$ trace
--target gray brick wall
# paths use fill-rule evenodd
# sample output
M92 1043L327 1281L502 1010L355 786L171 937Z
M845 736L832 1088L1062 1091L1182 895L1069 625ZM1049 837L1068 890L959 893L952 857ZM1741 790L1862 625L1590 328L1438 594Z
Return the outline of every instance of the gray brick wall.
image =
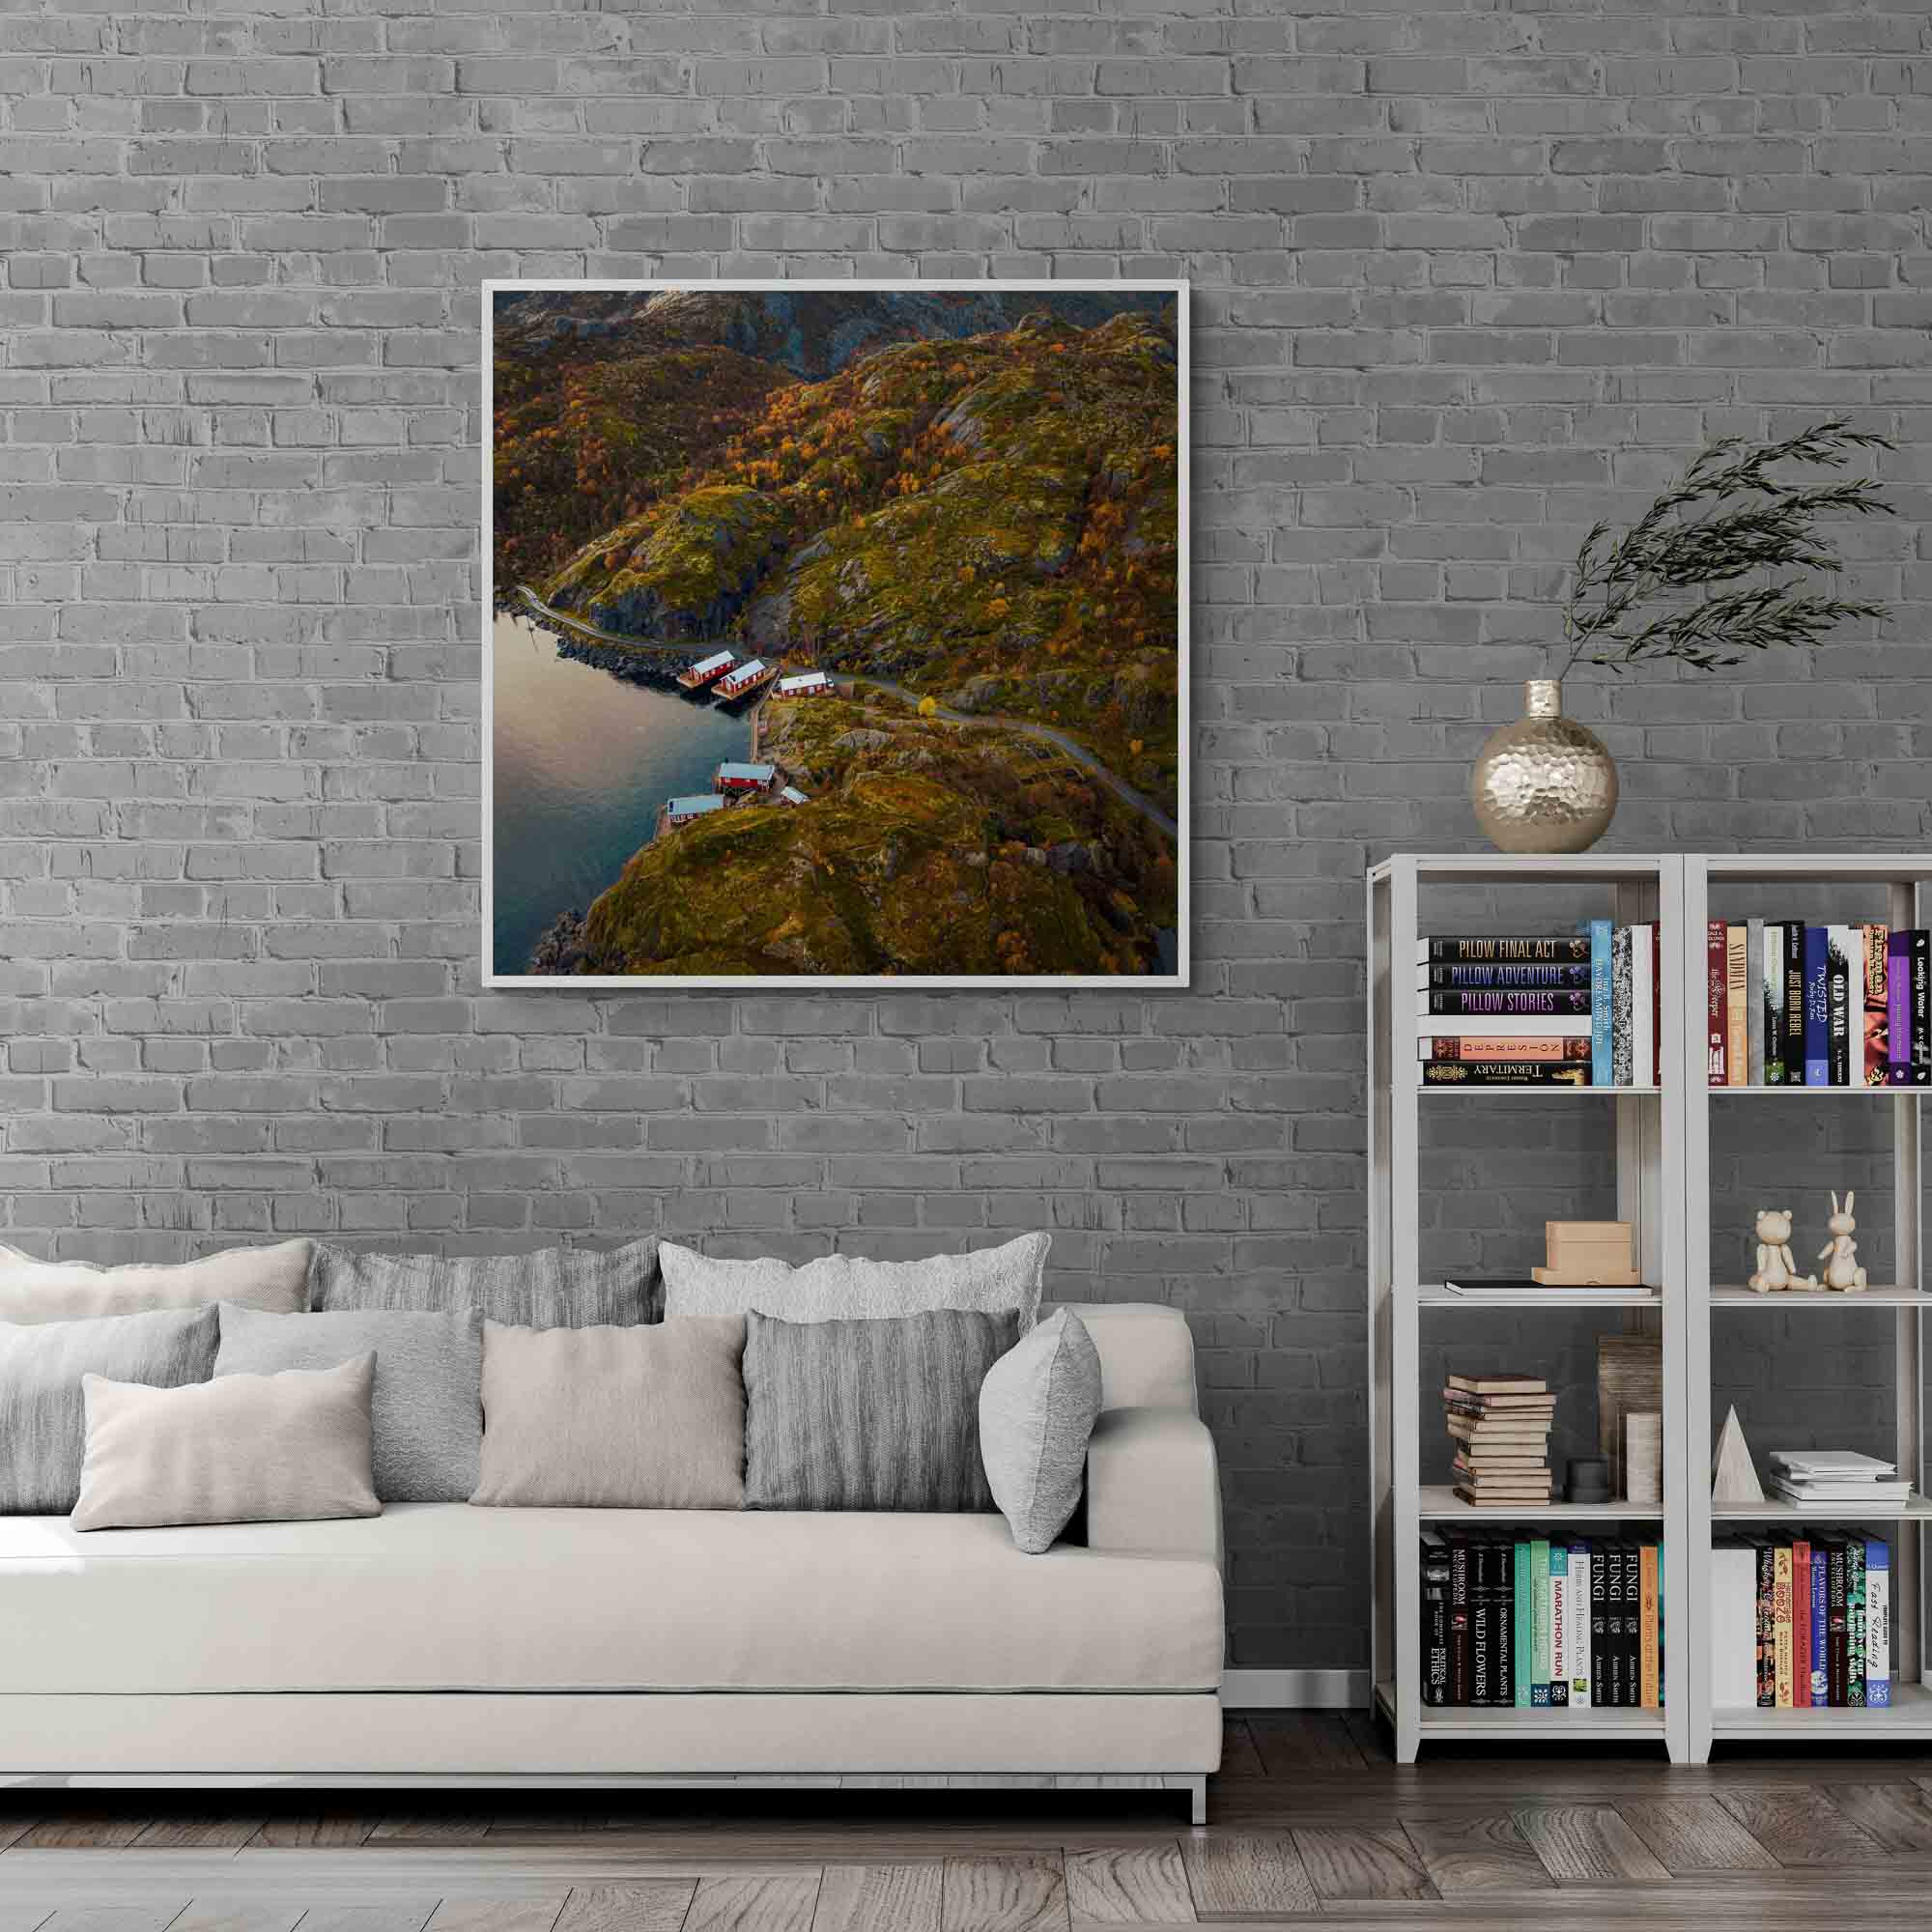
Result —
M1570 696L1623 761L1619 843L1924 842L1928 828L1920 498L1932 408L1923 12L1876 5L1509 7L1315 0L919 6L826 0L625 12L443 6L61 7L0 15L0 958L7 1239L61 1256L168 1256L294 1230L469 1250L659 1227L738 1251L905 1253L1051 1226L1057 1293L1171 1299L1194 1317L1228 1476L1235 1662L1251 1666L1360 1663L1365 1582L1358 877L1371 856L1474 840L1461 787L1485 726L1512 713L1579 527L1641 498L1699 439L1843 411L1898 436L1899 522L1854 532L1858 589L1905 605L1888 636L1712 684L1577 682ZM477 991L477 282L514 275L1186 275L1195 282L1196 984L1188 995L524 998ZM1518 1218L1509 1188L1474 1182L1456 1217Z

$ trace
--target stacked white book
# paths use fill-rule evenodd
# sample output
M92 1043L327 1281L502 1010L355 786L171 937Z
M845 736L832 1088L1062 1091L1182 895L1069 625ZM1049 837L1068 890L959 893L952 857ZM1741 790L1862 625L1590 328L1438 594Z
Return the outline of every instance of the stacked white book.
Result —
M1911 1481L1897 1477L1896 1464L1845 1450L1771 1451L1772 1487L1778 1498L1795 1504L1865 1505L1880 1511L1901 1509L1911 1497Z

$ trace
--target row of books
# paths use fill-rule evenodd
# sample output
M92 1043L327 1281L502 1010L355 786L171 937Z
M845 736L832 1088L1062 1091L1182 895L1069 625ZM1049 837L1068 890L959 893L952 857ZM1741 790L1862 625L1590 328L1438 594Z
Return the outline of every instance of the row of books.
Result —
M1552 1486L1547 1452L1555 1398L1542 1378L1511 1375L1481 1377L1449 1375L1442 1391L1446 1426L1451 1439L1455 1495L1471 1506L1521 1508L1548 1502Z
M1743 923L1709 922L1707 936L1707 1073L1711 1086L1804 1085L1807 1087L1932 1086L1932 928L1892 929L1881 924L1818 924L1752 919Z
M1606 1087L1656 1084L1661 1078L1661 985L1658 930L1654 924L1622 925L1599 919L1585 932L1561 935L1433 935L1418 941L1418 988L1424 1010L1419 1022L1418 1058L1426 1086L1551 1084Z
M1890 1705L1890 1551L1888 1542L1855 1533L1833 1536L1800 1535L1789 1542L1767 1536L1725 1539L1713 1549L1712 1662L1714 1702L1720 1708L1867 1708Z
M1662 1548L1658 1544L1598 1539L1560 1542L1503 1533L1425 1533L1421 1543L1422 1702L1430 1706L1662 1708L1663 1700Z

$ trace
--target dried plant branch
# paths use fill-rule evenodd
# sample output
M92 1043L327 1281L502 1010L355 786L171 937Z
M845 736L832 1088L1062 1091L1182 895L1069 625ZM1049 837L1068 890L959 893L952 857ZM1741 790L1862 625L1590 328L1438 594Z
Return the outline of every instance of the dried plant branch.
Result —
M1834 575L1843 567L1838 553L1817 520L1831 514L1895 514L1872 478L1787 484L1775 472L1786 465L1843 469L1853 451L1895 448L1891 440L1834 418L1772 443L1748 444L1730 437L1711 443L1630 528L1612 541L1607 524L1594 526L1579 548L1562 618L1570 650L1564 671L1582 660L1617 670L1661 658L1709 670L1739 664L1747 651L1820 643L1845 619L1883 616L1880 605L1807 590L1804 572ZM1723 589L1757 572L1785 573L1748 588Z

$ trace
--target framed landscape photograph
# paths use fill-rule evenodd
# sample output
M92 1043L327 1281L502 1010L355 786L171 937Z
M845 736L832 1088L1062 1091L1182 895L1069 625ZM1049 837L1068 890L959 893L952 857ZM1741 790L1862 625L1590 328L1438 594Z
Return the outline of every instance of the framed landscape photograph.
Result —
M489 282L484 283L484 983L497 986L1186 985L1188 979L1188 320L1185 283Z

